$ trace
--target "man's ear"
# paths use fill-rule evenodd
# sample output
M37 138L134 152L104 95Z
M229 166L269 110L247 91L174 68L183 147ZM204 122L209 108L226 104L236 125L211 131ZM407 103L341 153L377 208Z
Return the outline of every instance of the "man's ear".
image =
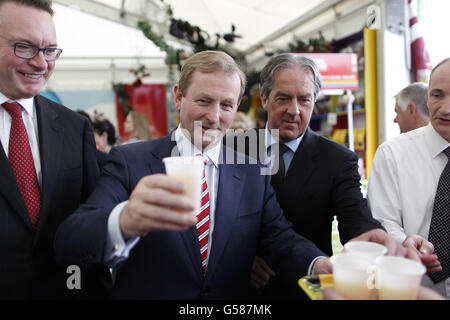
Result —
M409 103L407 107L408 114L411 116L415 116L417 112L417 109L414 103Z
M260 98L263 109L267 111L266 106L267 108L267 100L264 96L263 93L260 93Z
M181 90L180 90L178 85L175 85L173 91L174 89L174 99L175 105L178 111L182 110L181 109L181 105L182 95Z

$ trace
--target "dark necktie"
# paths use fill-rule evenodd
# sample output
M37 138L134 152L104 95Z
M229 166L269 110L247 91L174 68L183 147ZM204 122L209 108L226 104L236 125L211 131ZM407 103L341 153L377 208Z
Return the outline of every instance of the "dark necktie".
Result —
M278 144L279 152L279 153L274 155L278 160L279 166L278 171L272 176L272 180L271 181L272 185L276 191L280 189L282 186L284 181L285 173L285 163L283 157L284 153L286 153L289 149L285 144L282 143ZM272 147L272 153L277 148L273 148L274 144Z
M8 158L19 189L28 212L33 227L36 227L39 218L40 204L40 191L30 145L26 129L22 117L22 107L16 103L4 103L3 106L7 112L11 115L12 119L9 142L8 154Z
M440 282L450 276L450 147L447 147L443 152L447 157L449 159L440 177L435 198L429 234L428 240L434 245L435 251L442 265L442 271L429 274L434 283Z

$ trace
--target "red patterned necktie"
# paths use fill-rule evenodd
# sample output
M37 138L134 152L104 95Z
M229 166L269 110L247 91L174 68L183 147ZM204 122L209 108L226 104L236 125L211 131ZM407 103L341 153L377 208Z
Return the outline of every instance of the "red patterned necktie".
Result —
M41 204L40 191L30 145L26 129L22 117L22 107L16 103L4 103L3 106L7 112L11 115L12 119L9 142L8 157L11 167L29 215L33 227L36 227L39 217L40 206Z
M209 192L206 179L205 172L205 168L203 168L202 186L201 199L201 204L199 212L197 216L197 232L199 240L200 249L202 266L202 271L204 275L206 270L208 250L209 230L209 216L210 212L209 197ZM207 164L207 160L204 158L204 166Z

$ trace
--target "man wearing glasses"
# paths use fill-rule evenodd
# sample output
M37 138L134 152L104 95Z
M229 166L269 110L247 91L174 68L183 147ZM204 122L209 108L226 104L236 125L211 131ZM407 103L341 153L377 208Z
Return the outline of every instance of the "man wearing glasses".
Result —
M0 262L0 299L62 299L94 297L105 297L108 280L107 270L80 270L76 268L58 267L53 256L53 242L55 231L61 221L73 212L89 195L99 174L95 154L95 144L91 127L87 119L66 108L39 95L49 78L62 51L57 45L51 1L39 0L0 0L0 178L0 251L2 255ZM70 280L70 270L78 272L79 279Z

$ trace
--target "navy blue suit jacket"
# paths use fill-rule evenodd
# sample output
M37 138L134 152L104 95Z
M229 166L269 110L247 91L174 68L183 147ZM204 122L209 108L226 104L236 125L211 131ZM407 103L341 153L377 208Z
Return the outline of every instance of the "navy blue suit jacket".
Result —
M206 275L202 275L200 252L195 226L183 232L151 232L140 240L132 251L128 260L118 269L114 292L115 297L121 299L233 299L247 297L252 263L258 248L284 281L295 285L298 278L307 273L307 269L314 258L324 254L311 242L295 233L291 225L283 216L270 183L270 176L260 175L260 165L238 164L219 164L219 182L215 214L215 227ZM86 203L82 206L59 227L55 242L56 258L62 263L79 264L87 266L103 263L107 231L107 221L110 213L117 204L126 200L140 179L146 175L165 172L162 158L170 156L176 143L168 136L157 140L121 146L113 149L95 190ZM223 148L223 154L237 156L233 150Z

